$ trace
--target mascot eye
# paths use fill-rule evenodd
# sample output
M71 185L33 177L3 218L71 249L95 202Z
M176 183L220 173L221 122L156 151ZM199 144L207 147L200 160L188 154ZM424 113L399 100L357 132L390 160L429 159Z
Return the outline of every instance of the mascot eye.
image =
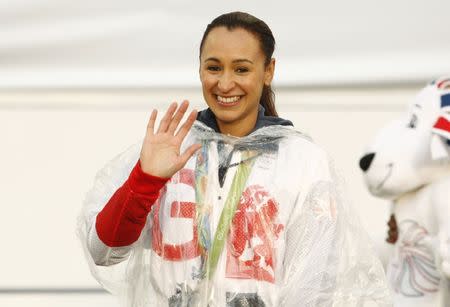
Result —
M414 114L412 114L411 118L408 124L408 128L414 129L415 127L416 129L417 123L417 116Z

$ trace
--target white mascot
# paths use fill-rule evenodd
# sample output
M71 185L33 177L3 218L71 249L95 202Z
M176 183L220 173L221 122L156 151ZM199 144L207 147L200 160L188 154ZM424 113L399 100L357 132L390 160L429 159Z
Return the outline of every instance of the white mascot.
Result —
M368 147L359 162L368 189L374 196L392 200L392 214L388 223L389 229L387 241L393 245L388 254L387 274L394 297L394 306L413 307L417 306L450 307L450 78L442 78L429 83L411 102L406 115L383 128Z

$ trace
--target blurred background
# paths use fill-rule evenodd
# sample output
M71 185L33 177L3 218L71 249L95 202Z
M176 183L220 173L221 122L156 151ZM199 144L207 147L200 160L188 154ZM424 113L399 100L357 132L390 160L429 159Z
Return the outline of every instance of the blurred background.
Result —
M437 76L450 74L450 1L397 0L320 2L302 1L188 1L98 0L94 1L38 0L0 0L0 191L1 201L0 228L1 247L0 262L0 306L117 306L113 297L102 290L90 274L75 232L76 221L85 193L89 188L98 169L129 146L141 140L152 108L165 109L169 102L189 99L195 108L204 108L198 75L198 51L200 39L207 24L219 14L236 10L246 11L266 21L277 39L275 88L277 107L281 116L292 120L298 129L307 133L329 152L346 180L348 192L378 252L382 253L390 208L388 202L371 197L365 189L358 167L359 158L378 129L388 121L402 115L408 102L423 85Z

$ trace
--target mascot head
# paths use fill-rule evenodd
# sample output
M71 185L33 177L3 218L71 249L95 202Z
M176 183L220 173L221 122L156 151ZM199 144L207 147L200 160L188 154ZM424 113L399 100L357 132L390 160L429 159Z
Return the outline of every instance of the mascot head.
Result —
M390 199L395 199L409 192L417 189L444 176L450 176L450 78L441 78L432 82L422 89L419 93L410 103L405 115L384 127L366 149L365 153L359 161L367 187L374 196Z

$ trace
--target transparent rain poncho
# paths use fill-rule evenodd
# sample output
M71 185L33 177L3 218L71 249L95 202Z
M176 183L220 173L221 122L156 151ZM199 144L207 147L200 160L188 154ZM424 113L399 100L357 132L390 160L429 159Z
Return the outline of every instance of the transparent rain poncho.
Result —
M96 236L95 219L112 195L125 181L139 158L140 144L135 145L112 161L98 173L93 187L86 197L78 229L92 274L109 291L119 296L125 306L259 306L363 306L370 302L367 306L391 306L383 268L374 253L353 209L345 201L338 180L326 154L307 137L290 127L270 126L262 128L243 138L234 138L217 133L197 121L184 141L181 151L194 143L201 143L202 147L164 187L147 218L147 222L138 240L130 246L118 247L106 247ZM107 261L98 266L95 262L97 250L106 250Z

